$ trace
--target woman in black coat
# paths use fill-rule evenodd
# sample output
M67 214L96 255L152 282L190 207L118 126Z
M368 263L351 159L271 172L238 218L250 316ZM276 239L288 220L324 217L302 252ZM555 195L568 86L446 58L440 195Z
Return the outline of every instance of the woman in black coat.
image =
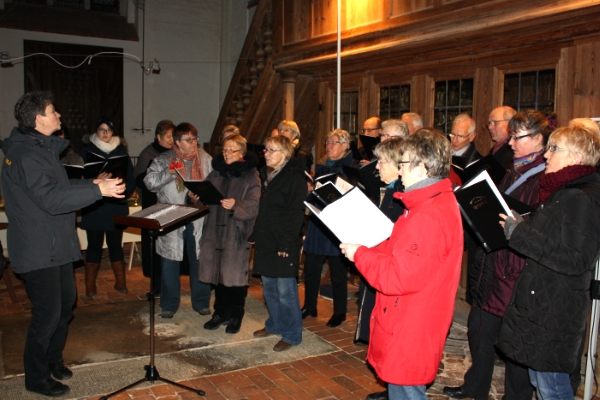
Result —
M88 246L86 250L85 269L86 296L93 297L96 293L96 280L102 257L102 250L105 234L115 280L114 290L124 294L128 293L126 284L124 256L122 246L123 226L115 226L112 216L117 215L128 215L129 211L128 204L126 199L133 192L135 185L133 174L133 166L125 148L121 143L120 138L114 134L114 122L108 118L102 117L97 120L96 133L90 135L90 142L80 150L80 154L86 164L92 157L91 153L106 159L110 157L125 155L127 159L127 176L122 177L126 184L125 199L104 198L87 207L82 210L82 219L79 227L86 230Z
M296 278L298 274L301 243L301 230L304 219L304 201L306 197L306 181L302 172L294 168L289 162L293 154L293 148L288 139L282 136L266 138L265 145L265 153L266 167L261 168L262 191L258 214L254 229L249 241L255 243L254 264L253 272L262 276L264 298L269 312L269 317L265 323L266 327L253 333L256 338L279 334L283 338L274 346L273 351L284 351L302 342L302 323Z
M504 230L510 247L526 257L526 264L515 286L510 304L504 316L499 335L498 347L507 357L529 368L530 381L536 388L538 399L573 399L573 393L568 375L580 361L579 350L585 329L590 300L590 285L596 259L600 251L600 177L595 168L600 158L600 137L590 130L580 127L557 128L551 135L545 156L547 160L545 173L540 182L540 205L530 221L524 221L520 216L508 218L502 214Z
M225 198L217 205L210 205L210 212L205 218L200 246L199 271L198 280L215 285L215 300L213 318L204 324L204 329L214 330L223 325L227 324L226 333L234 334L239 332L244 314L245 300L247 292L249 272L249 259L251 246L248 242L248 237L252 231L257 214L261 189L256 167L258 160L255 154L247 151L246 140L240 135L232 135L225 140L221 149L221 154L217 154L212 161L213 171L206 177Z
M332 284L333 302L333 315L326 325L330 327L340 326L346 320L347 304L347 274L349 261L341 253L339 247L340 242L331 231L314 216L312 216L309 223L304 244L305 260L304 266L305 280L305 298L302 310L302 317L317 317L317 302L323 265L325 261L329 259L330 276ZM325 144L327 153L315 166L315 179L328 174L337 173L346 178L343 166L359 167L358 161L354 160L349 147L351 140L348 131L337 129L328 133ZM318 203L314 205L322 209Z

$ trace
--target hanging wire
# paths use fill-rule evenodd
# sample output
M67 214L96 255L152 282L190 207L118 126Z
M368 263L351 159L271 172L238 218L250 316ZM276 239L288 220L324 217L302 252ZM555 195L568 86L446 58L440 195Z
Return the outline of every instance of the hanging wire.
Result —
M45 56L49 58L59 65L64 68L70 69L74 69L78 68L87 63L89 66L91 63L93 58L102 55L122 55L126 58L137 62L144 71L146 75L150 74L154 66L154 62L150 62L149 68L144 67L143 61L136 56L132 54L119 52L100 52L95 54L89 55L84 58L82 62L76 65L66 65L60 62L55 58L49 54L45 53L35 53L27 55L21 57L11 58L3 58L2 61L11 63L15 61L22 60L30 57L37 56Z

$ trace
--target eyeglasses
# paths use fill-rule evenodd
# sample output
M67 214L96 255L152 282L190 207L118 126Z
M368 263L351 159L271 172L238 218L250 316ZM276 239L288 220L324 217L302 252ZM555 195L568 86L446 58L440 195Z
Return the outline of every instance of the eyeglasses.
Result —
M464 140L468 138L471 135L460 135L453 133L449 133L449 137L452 139L456 138L456 139L460 140Z
M496 126L503 122L508 121L506 120L490 120L487 122L487 126L493 125L491 126Z
M549 145L551 146L547 146L546 151L555 152L562 150L565 151L569 151L568 149L562 148L556 145Z
M179 138L181 139L176 139L178 140L188 142L188 143L197 142L198 139L196 138Z
M280 128L279 127L278 132L292 132L292 130L288 128Z
M279 152L283 151L279 149L274 149L266 148L262 151L266 154L266 153L273 154L275 152Z
M113 130L109 128L107 129L106 129L101 128L97 129L97 132L101 133L105 134L103 133L113 132Z
M223 148L222 151L223 154L230 153L236 153L241 151L242 150L227 148Z
M401 166L404 164L410 164L410 161L399 161L398 163L398 167L399 169L403 167Z
M512 138L512 140L517 141L524 138L528 137L532 137L538 134L536 133L530 133L524 135L518 136L515 134L510 134L509 137L509 142Z
M332 145L334 145L342 143L341 141L326 141L325 144L325 146Z
M375 131L377 131L382 128L365 128L360 130L364 134L368 132Z

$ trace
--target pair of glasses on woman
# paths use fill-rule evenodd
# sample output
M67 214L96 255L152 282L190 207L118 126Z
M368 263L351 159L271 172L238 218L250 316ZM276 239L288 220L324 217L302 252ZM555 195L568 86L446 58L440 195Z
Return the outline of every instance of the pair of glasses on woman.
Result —
M266 148L263 150L263 153L268 154L266 153L272 154L276 152L280 152L282 150L278 149L274 149Z
M230 153L236 153L241 151L237 149L235 149L227 148L223 148L222 151L223 154Z
M190 143L197 142L198 139L196 138L182 138L178 140L183 141Z

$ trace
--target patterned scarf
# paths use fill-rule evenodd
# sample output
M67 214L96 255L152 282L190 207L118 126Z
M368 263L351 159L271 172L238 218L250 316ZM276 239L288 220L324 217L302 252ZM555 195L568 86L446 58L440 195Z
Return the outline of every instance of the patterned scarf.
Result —
M579 178L596 172L596 168L591 166L583 165L572 165L563 168L555 172L542 175L540 182L540 194L539 192L540 203L545 204L548 199L555 191L572 181Z
M541 149L540 151L532 153L526 156L519 158L514 158L513 163L514 169L516 170L523 166L530 164L545 153L545 149Z
M189 180L204 180L204 176L200 159L198 150L197 149L193 152L189 154L184 155L176 144L175 144L172 149L175 156L176 160L193 160L189 173ZM188 171L187 170L185 176L188 176ZM185 170L185 162L184 165Z

